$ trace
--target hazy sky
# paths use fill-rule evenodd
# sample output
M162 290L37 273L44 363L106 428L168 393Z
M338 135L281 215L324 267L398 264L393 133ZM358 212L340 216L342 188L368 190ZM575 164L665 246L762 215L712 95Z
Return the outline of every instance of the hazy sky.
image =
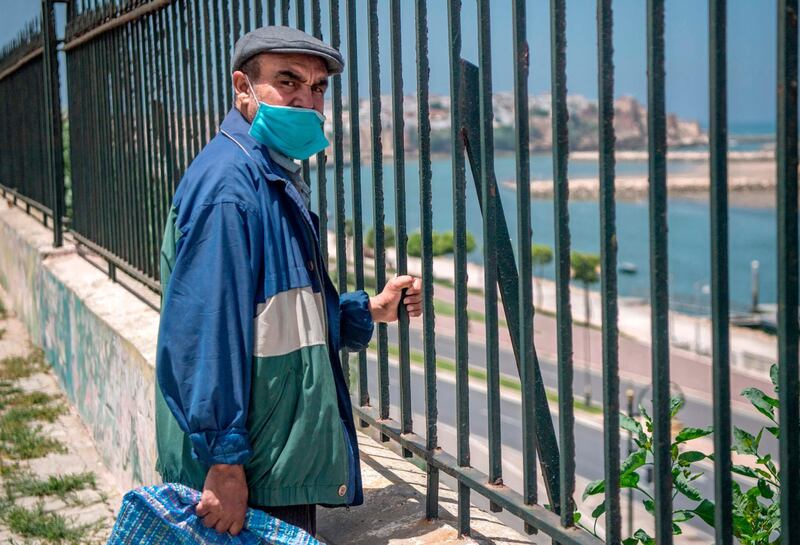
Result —
M775 91L776 11L775 0L730 0L728 22L729 114L732 123L773 123L775 114ZM700 0L666 0L666 36L667 110L706 123L708 112L708 21L707 2ZM646 0L616 0L614 4L615 88L617 95L633 95L646 103ZM596 99L597 85L595 0L567 0L567 60L568 91ZM528 0L528 36L532 51L530 88L532 95L548 91L550 86L549 5L548 0ZM510 90L512 83L511 0L496 0L491 2L494 90ZM446 4L445 0L429 0L431 87L433 93L449 93ZM5 44L37 11L40 3L29 0L0 0L4 9L0 24L0 43ZM405 91L413 94L415 86L414 2L403 3L403 54ZM477 61L477 26L475 2L464 0L462 18L463 56L473 62ZM357 0L359 45L360 93L366 94L368 90L366 31L366 0ZM382 88L387 92L390 88L387 53L389 40L388 0L381 0L379 8ZM329 37L327 3L323 0L323 27L325 36ZM344 21L341 34L345 37Z

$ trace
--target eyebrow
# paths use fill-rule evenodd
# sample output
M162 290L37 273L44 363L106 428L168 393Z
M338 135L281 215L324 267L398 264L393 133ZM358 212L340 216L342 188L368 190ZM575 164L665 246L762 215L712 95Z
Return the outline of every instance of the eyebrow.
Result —
M276 73L276 77L284 77L301 83L305 83L301 77L296 73L290 70L282 70ZM328 78L321 78L312 85L319 85L327 87L328 83Z

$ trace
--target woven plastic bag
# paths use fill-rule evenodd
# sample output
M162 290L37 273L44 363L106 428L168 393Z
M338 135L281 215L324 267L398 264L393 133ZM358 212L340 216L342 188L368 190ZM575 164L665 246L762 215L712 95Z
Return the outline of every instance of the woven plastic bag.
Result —
M198 545L320 545L319 541L303 530L256 509L248 509L243 530L236 536L226 533L219 533L212 528L206 528L194 510L202 495L198 491L180 484L171 483L161 485L141 487L128 492L124 497L120 511L107 545Z

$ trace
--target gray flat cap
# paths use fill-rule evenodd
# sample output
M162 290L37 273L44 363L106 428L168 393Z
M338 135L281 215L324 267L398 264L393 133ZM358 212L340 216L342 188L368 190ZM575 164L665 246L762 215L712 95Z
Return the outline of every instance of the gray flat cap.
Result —
M265 26L254 30L246 34L237 41L233 55L231 71L240 70L242 65L253 56L262 53L296 53L314 55L323 59L327 66L329 75L337 74L343 71L344 64L342 56L339 51L318 39L304 32L294 28L285 26Z

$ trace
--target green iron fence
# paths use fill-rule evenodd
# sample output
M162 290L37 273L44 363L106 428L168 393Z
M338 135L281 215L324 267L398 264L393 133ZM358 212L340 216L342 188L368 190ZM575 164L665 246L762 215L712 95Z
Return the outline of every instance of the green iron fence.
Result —
M456 440L454 453L441 448L438 434L436 335L433 296L433 222L430 103L429 2L388 0L389 50L381 51L378 0L281 1L239 0L73 0L68 4L66 37L73 197L71 232L77 242L107 259L112 277L119 268L157 291L160 238L170 199L186 166L212 136L233 100L228 70L234 40L259 24L293 24L348 50L346 74L332 78L331 111L333 133L330 169L324 152L302 166L307 179L314 179L322 231L335 233L335 253L322 236L323 255L334 263L339 290L367 285L366 264L374 271L374 287L381 290L387 278L385 203L386 192L394 190L396 273L406 273L408 232L406 188L403 48L415 47L419 202L423 287L424 423L414 426L408 316L401 312L398 331L399 400L390 399L388 327L377 327L377 405L370 400L367 351L355 355L352 390L358 419L424 462L427 475L426 517L438 517L440 473L457 481L459 533L470 532L469 506L472 492L487 498L493 511L505 510L524 521L527 532L542 532L558 543L587 544L600 541L575 524L575 429L573 381L566 78L566 1L550 1L558 375L558 430L554 429L533 339L528 81L529 61L525 3L476 0L477 28L464 27L461 0L447 0L451 169L454 257ZM800 518L791 515L800 503L800 381L798 371L797 95L797 0L778 0L778 68L778 258L781 511L782 543L800 541ZM671 471L666 129L664 50L664 0L647 0L647 43L650 265L655 489L653 493L656 543L672 543L673 484ZM709 42L712 283L715 528L717 544L733 543L729 332L727 151L726 0L709 0ZM597 0L598 105L603 376L605 542L622 543L620 499L620 398L617 314L613 26L612 0ZM15 85L56 74L37 65L41 40L32 30L0 62L1 182L38 207L56 209L45 172L35 158L46 155L41 133L57 134L44 120L27 127L23 138L8 138L22 108ZM514 136L516 144L517 257L500 199L494 169L490 23L493 10L511 10L514 65ZM488 471L471 465L467 261L467 196L474 191L481 208L483 234ZM503 484L500 390L499 308L503 309L521 385L523 484L518 492ZM360 104L356 92L343 99L343 77L351 90L359 88L359 71L366 69L369 83L369 160L374 233L373 263L365 263L363 209ZM381 128L381 62L389 63L392 134ZM477 35L478 66L462 59L462 37ZM385 187L384 138L391 138L393 187ZM345 186L351 197L353 254L348 256ZM413 44L405 43L402 25L404 10L414 14ZM50 103L39 102L42 117L57 109L57 92ZM359 36L358 9L366 9L366 36ZM357 50L368 48L367 66L359 65ZM328 204L328 177L332 178L334 202ZM389 418L392 404L399 406L399 419ZM352 362L343 354L347 377ZM536 490L540 474L546 490Z

